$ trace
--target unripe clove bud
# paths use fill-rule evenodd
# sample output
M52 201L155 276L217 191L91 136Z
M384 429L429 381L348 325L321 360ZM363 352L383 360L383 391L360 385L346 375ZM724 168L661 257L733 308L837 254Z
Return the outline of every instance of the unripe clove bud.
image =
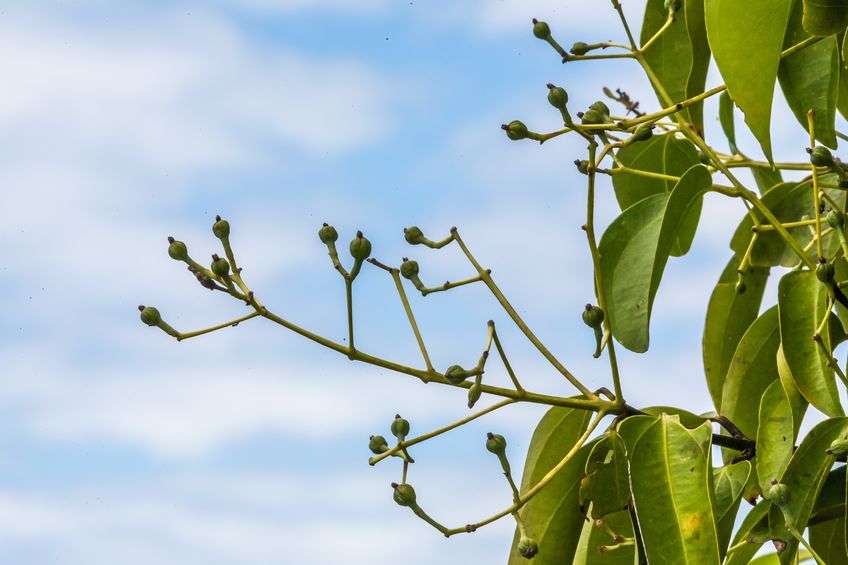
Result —
M520 539L517 547L519 554L523 557L527 559L532 559L538 552L538 545L536 541L532 538L522 535Z
M832 228L837 229L842 229L844 225L845 219L844 215L840 210L832 209L826 216L826 221Z
M527 139L529 131L524 123L518 120L513 120L511 123L502 125L501 127L506 133L509 139L514 141L518 140Z
M585 308L582 314L582 319L586 325L592 328L600 328L604 320L605 316L604 311L600 308L591 304L586 304Z
M482 393L482 387L480 383L475 382L468 390L468 402L467 404L469 409L473 407L480 398Z
M358 231L355 238L350 242L349 250L354 259L359 261L363 261L369 257L372 249L370 241L364 237L361 231Z
M773 503L779 505L785 504L788 499L788 489L787 485L773 481L768 490L766 498Z
M416 504L416 495L415 491L411 485L405 483L401 484L393 483L391 485L394 490L393 497L396 503L404 507L412 506Z
M638 126L633 135L632 138L634 142L643 141L650 139L653 135L653 126L648 124L643 124Z
M551 35L551 31L549 25L545 22L532 18L533 28L533 35L539 39L545 40L549 39Z
M577 169L581 174L588 175L589 173L589 160L575 160L574 163Z
M823 146L816 146L813 150L808 149L810 156L810 162L817 167L832 167L835 163L833 156L829 149Z
M149 326L154 326L158 325L161 321L161 316L158 310L153 307L140 305L138 308L140 312L140 318L143 323Z
M418 275L419 271L419 267L416 261L403 258L403 261L400 267L400 272L403 277L409 279Z
M369 439L369 449L375 454L379 454L383 453L389 449L386 439L380 435L372 435Z
M459 365L452 365L446 370L445 375L448 381L455 385L461 384L465 380L471 375Z
M823 262L819 262L816 268L816 276L821 282L826 283L832 283L835 275L835 266L831 263Z
M709 155L705 152L701 151L698 151L698 157L701 164L708 165L711 163L711 159Z
M424 239L424 235L421 229L416 226L412 226L404 229L404 237L407 242L412 245L416 245L421 243Z
M486 447L488 451L496 455L502 455L505 453L506 445L506 441L503 436L498 434L488 433L487 436Z
M826 451L826 453L835 457L843 457L848 455L848 438L839 438L841 439L834 440Z
M338 234L335 228L327 223L323 223L322 227L318 231L319 239L325 244L334 243L338 238Z
M212 257L211 269L213 273L214 273L220 277L227 277L230 272L230 265L227 259L222 258L215 254L213 254Z
M168 237L169 246L168 249L168 253L171 258L175 260L182 261L187 261L188 257L187 246L181 241L176 240L172 237Z
M394 419L392 423L390 428L392 433L399 441L403 441L409 432L410 430L410 426L409 422L397 414Z
M225 239L229 237L230 231L230 226L227 220L222 219L220 215L216 215L216 220L212 227L213 234L220 239Z
M591 47L587 43L583 42L575 42L571 47L570 51L573 55L580 56L584 55L590 51Z
M555 108L561 110L565 110L568 99L568 94L564 88L548 83L547 87L549 90L547 98L550 104Z

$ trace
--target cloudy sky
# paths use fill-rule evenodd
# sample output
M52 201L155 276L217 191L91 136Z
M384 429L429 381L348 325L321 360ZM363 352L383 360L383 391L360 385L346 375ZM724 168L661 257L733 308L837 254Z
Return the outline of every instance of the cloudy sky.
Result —
M568 87L575 109L596 100L603 85L625 88L648 109L657 104L630 62L562 66L547 46L530 35L529 18L548 19L563 44L621 38L613 12L601 3L558 1L219 0L207 2L64 0L9 3L0 12L0 237L3 252L0 264L0 427L0 556L20 565L348 563L493 563L503 561L514 527L508 521L447 541L392 502L389 483L400 476L396 465L367 466L367 436L384 433L396 411L411 419L413 432L422 432L467 414L464 394L359 365L260 320L182 344L138 323L136 304L154 304L177 329L193 330L239 316L245 307L200 288L166 253L166 236L182 238L199 259L219 250L209 228L216 212L228 217L247 281L273 311L334 339L345 338L344 289L315 233L323 220L336 224L344 243L360 228L373 240L375 257L396 264L404 254L418 259L426 282L471 275L455 247L436 252L405 246L400 229L414 223L438 238L455 225L510 298L555 353L593 388L609 384L605 362L592 359L592 335L580 322L581 306L591 299L589 258L582 232L584 183L570 163L584 151L574 139L544 145L507 142L498 125L518 117L539 131L558 127L557 115L547 107L545 82ZM657 299L650 354L622 355L626 395L633 405L674 404L699 412L710 408L700 360L700 332L709 292L729 255L725 235L743 213L742 205L710 196L689 260L671 262ZM519 405L420 447L410 477L426 510L453 527L489 515L510 502L496 462L482 447L486 430L506 434L515 467L520 467L539 408ZM488 319L493 318L527 388L571 395L566 382L539 359L482 287L411 299L437 368L476 361ZM417 349L391 282L383 272L367 267L356 284L357 340L363 350L418 365ZM804 136L780 100L775 128L778 157L799 158ZM608 183L601 184L599 216L604 224L617 213ZM707 135L723 146L711 103ZM486 379L505 383L505 375L493 358ZM643 2L632 0L624 6L637 23Z

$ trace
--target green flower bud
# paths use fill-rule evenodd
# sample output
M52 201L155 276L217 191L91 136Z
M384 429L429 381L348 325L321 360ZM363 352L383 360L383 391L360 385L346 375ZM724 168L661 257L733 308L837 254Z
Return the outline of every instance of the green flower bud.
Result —
M551 32L549 26L546 22L540 21L534 18L532 19L533 27L533 35L539 39L546 40L550 38Z
M487 434L486 448L488 451L496 455L504 455L506 447L506 442L505 438L501 435L490 433Z
M349 249L354 259L361 261L367 259L371 253L371 244L369 240L363 236L362 232L358 231L355 238L351 241Z
M158 325L161 321L161 316L159 312L156 308L147 306L140 305L138 308L140 312L140 318L143 323L149 326L154 326Z
M212 272L221 277L225 277L229 275L230 271L230 265L227 259L219 257L218 255L212 255L212 259L211 268Z
M821 282L828 283L832 282L834 278L835 274L835 268L832 263L820 262L816 268L816 276Z
M448 381L455 385L459 384L466 380L470 375L461 366L457 365L452 365L446 370L445 375Z
M574 163L577 169L581 174L588 175L589 173L589 160L575 160Z
M829 36L839 33L848 26L848 0L803 0L803 11L802 26L807 33L816 36Z
M379 454L383 453L389 449L386 439L380 435L372 435L369 439L369 449L375 454Z
M416 226L412 226L408 228L404 228L404 237L407 242L412 245L416 245L421 243L424 239L424 235L421 229Z
M651 138L653 134L653 125L644 124L639 126L638 126L633 135L633 140L638 142L647 140Z
M404 419L397 413L392 423L390 428L392 433L399 441L403 441L409 432L410 430L410 425L408 421Z
M547 98L550 104L555 108L560 110L564 110L568 101L568 95L564 88L548 83L547 87L549 91Z
M481 384L475 382L468 390L468 408L472 408L480 398L482 394L482 388Z
M596 101L589 106L589 110L593 110L598 112L607 118L609 117L610 113L609 107L602 101Z
M848 455L848 438L843 438L834 440L826 451L826 453L835 457L842 457Z
M833 156L829 149L823 146L817 146L813 149L808 151L810 155L810 160L812 164L818 167L831 167L835 164Z
M608 122L608 116L596 110L590 108L590 109L583 113L581 117L581 123L589 125L598 124L604 124Z
M403 258L403 261L400 267L400 272L402 276L409 279L419 274L419 267L416 261Z
M325 244L334 243L338 238L338 234L335 228L327 223L323 223L322 227L318 231L319 239Z
M595 328L601 327L605 317L604 311L600 308L591 304L586 304L585 308L582 314L582 318L585 324L590 327Z
M500 126L506 133L510 140L521 140L527 138L528 134L528 130L525 124L517 119L507 124Z
M571 46L570 52L574 55L580 56L584 55L589 52L591 48L587 43L583 42L576 42Z
M177 241L172 237L168 237L169 246L168 249L168 253L171 258L175 260L183 261L187 261L188 257L187 246L181 241Z
M391 485L394 491L393 497L396 503L404 507L408 507L414 505L416 502L416 495L415 491L411 485L405 483L403 484L392 483Z
M522 535L519 541L518 547L518 551L521 556L527 559L532 559L538 552L538 545L536 541L532 538L528 537Z
M773 503L779 505L785 504L788 499L789 494L787 485L773 481L771 486L768 489L766 498Z
M844 215L841 211L833 209L829 212L826 217L826 221L832 228L837 229L841 229L844 225L845 220Z
M698 156L700 163L705 164L703 165L708 165L712 162L710 156L706 153L702 151L698 151Z
M212 227L213 234L220 239L225 239L229 237L230 231L230 225L226 220L222 219L220 215L216 215L216 220Z

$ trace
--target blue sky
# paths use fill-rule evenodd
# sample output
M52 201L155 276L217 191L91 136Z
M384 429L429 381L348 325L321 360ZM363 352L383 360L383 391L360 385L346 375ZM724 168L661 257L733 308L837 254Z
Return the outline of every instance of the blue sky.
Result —
M453 246L438 252L406 247L400 229L414 223L437 238L455 224L519 310L567 366L593 387L609 384L604 362L592 359L592 335L579 321L582 305L591 300L590 263L583 233L583 182L570 163L584 152L577 140L563 139L543 146L507 142L498 125L518 117L538 131L557 128L557 115L547 107L545 82L568 87L574 109L596 100L603 85L625 88L648 109L657 105L634 65L620 62L562 66L547 46L529 34L532 15L549 21L563 44L621 38L613 12L602 3L538 1L392 2L385 0L224 0L194 3L72 1L16 3L0 11L0 125L0 237L4 252L0 268L1 452L0 463L0 553L4 562L43 565L312 563L493 563L503 561L514 526L506 520L473 534L445 540L392 502L389 483L400 476L396 465L367 466L367 437L387 430L396 411L409 418L418 433L466 415L464 394L358 365L262 321L178 344L138 322L136 304L155 304L171 324L185 331L234 318L244 307L201 289L165 252L168 234L184 240L197 258L219 250L209 228L216 212L228 217L247 281L273 311L336 340L344 338L344 289L315 234L322 221L333 222L345 243L361 228L373 242L375 257L395 264L406 254L419 260L425 282L467 277L471 270ZM691 255L670 264L657 299L650 354L622 354L626 396L633 405L674 404L699 412L710 408L700 361L701 325L710 290L730 254L725 236L743 212L740 203L709 197ZM495 461L482 447L486 430L506 434L514 466L519 470L539 408L518 405L420 447L410 477L427 512L454 526L488 515L510 502ZM567 383L542 362L481 287L411 299L437 368L474 363L484 339L485 321L492 318L527 388L570 395ZM417 349L388 276L369 267L356 282L357 340L362 349L418 365ZM805 138L782 101L777 101L775 132L778 158L799 158ZM601 225L617 213L608 182L599 189ZM711 103L707 120L708 136L723 147ZM507 382L501 367L491 361L489 382ZM643 2L624 3L635 23Z

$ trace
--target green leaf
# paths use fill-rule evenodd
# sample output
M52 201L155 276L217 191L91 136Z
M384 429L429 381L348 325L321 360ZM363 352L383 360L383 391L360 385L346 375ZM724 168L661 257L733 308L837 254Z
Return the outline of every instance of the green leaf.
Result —
M703 362L708 388L717 412L721 413L721 397L727 371L736 348L744 333L756 318L761 304L769 269L756 267L751 268L745 276L746 292L739 294L735 288L737 278L738 256L734 255L728 263L711 295L707 310L702 343Z
M719 547L722 555L725 553L731 536L744 488L752 471L752 467L750 461L742 461L735 464L723 466L714 471L714 480L715 504L714 511L717 527Z
M761 555L750 561L749 565L778 565L781 563L779 554L775 553L771 553L769 554ZM812 557L808 552L804 551L799 556L799 563L805 563L812 562Z
M848 34L842 33L839 37L838 41L841 45L840 54L840 74L838 90L837 107L840 113L844 118L848 119L848 70L846 67L846 61L848 61L848 40L846 40Z
M728 552L724 565L747 565L754 555L765 542L768 529L768 515L772 504L764 499L749 511L739 528L731 543L733 550Z
M709 42L719 70L727 85L730 96L745 115L745 121L759 142L768 160L772 160L770 125L774 87L792 0L705 0L705 17Z
M761 194L764 194L768 192L773 188L783 183L783 179L780 170L761 167L754 167L750 169L756 183Z
M664 415L646 428L628 454L635 508L648 559L651 565L696 563L700 565L719 564L718 538L713 510L711 482L712 474L710 461L711 427L708 423L694 430L690 430L681 425L677 417Z
M814 507L809 529L809 540L813 548L827 564L845 563L848 558L848 539L846 535L846 508L848 508L848 489L846 471L847 467L843 466L830 471L818 497Z
M644 199L627 209L608 227L599 244L601 272L603 276L608 315L614 336L627 348L639 352L647 351L649 343L649 322L654 299L675 238L686 226L690 211L701 204L703 193L713 183L708 171L703 165L696 165L685 172L670 194L658 194Z
M625 147L617 153L617 159L625 168L678 177L682 175L690 168L699 163L698 153L693 144L686 140L677 138L672 134L654 135L648 140ZM616 166L618 170L613 176L613 184L620 210L625 210L643 199L656 194L667 194L672 191L676 183L670 180L650 178L621 171L620 167ZM691 245L692 239L700 217L700 201L689 213L686 222L686 226L676 238L671 254L677 256L685 254Z
M832 148L836 148L835 119L840 74L838 46L836 36L830 36L781 60L778 73L779 81L788 104L804 131L808 131L807 112L812 108L815 112L815 134L819 142ZM784 50L812 36L802 28L802 0L794 0L783 46Z
M776 379L765 391L759 404L759 422L756 438L756 456L755 460L757 476L761 492L767 492L773 480L779 479L782 475L791 458L794 447L794 426L792 408L780 381Z
M748 329L743 336L735 352L729 368L722 392L721 413L732 421L747 437L754 438L757 434L758 421L757 417L760 400L766 389L779 378L776 358L780 340L778 308L772 307L761 315Z
M629 511L620 511L606 516L601 524L594 520L587 520L584 524L573 565L634 565L635 559L635 545L623 546L610 550L609 547L615 543L613 537L608 533L607 528L616 534L629 538L633 538L634 534Z
M784 355L782 346L778 348L777 359L777 366L781 384L791 407L793 419L793 437L797 439L801 423L809 403L803 397L798 389L795 381Z
M661 88L655 88L661 105L666 106L679 102L703 92L710 55L705 29L703 0L688 0L676 14L673 22L644 52L645 61L659 81ZM641 31L640 44L644 45L666 22L668 13L664 0L647 0ZM703 136L703 104L701 103L678 113L679 118L692 122ZM665 99L666 94L671 100Z
M827 291L812 271L796 271L786 274L781 278L778 289L778 298L781 340L785 360L799 391L808 402L829 416L839 416L843 415L833 371L829 366L826 358L812 338L816 331L817 320L822 320L826 314L830 316L827 306ZM830 332L826 323L822 338L829 352L831 347Z
M579 507L578 495L579 484L591 446L583 447L551 481L521 509L520 514L529 532L539 544L539 552L532 563L541 565L568 562L574 555L584 519ZM521 492L525 492L534 485L569 452L587 428L591 415L590 411L553 407L543 416L535 430L530 443L522 477ZM517 550L518 536L517 530L508 560L511 565L527 563Z
M630 497L630 492L626 453L624 443L618 433L612 430L606 433L593 447L585 464L585 478L581 484L580 495L581 506L586 507L590 501L592 509L591 514L593 519L602 518L608 514L621 511L627 507Z
M827 449L834 440L848 436L848 418L833 418L824 421L815 426L804 439L794 454L780 482L786 485L788 494L786 502L780 507L783 517L799 531L804 531L820 492L828 476L829 471L835 460L834 456L826 453ZM781 557L782 562L788 562L797 550L797 541L788 540L787 546Z
M664 414L678 417L681 424L687 428L694 429L704 424L707 419L686 410L674 407L666 406L652 406L641 409L644 413L655 416L660 416Z
M726 90L721 93L719 100L719 120L724 134L728 141L730 152L734 154L740 154L736 142L734 112L734 103Z

